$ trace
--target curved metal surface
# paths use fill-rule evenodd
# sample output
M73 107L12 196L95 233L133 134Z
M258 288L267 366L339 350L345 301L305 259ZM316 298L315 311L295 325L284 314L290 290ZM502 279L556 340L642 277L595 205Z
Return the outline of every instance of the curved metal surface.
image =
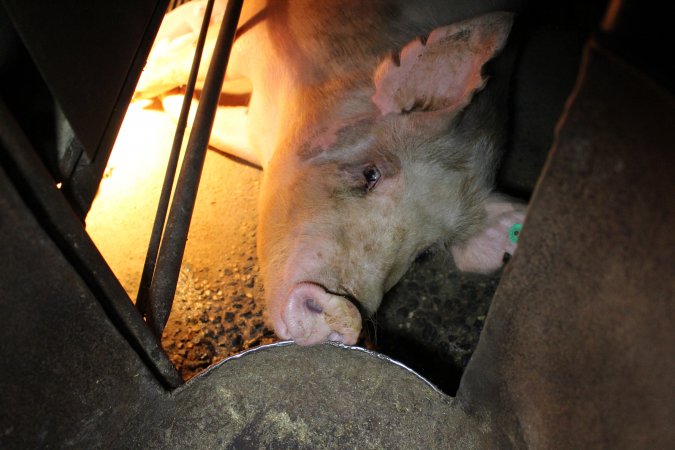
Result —
M323 345L330 346L355 352L359 352L387 363L400 368L414 376L429 387L441 395L446 395L432 383L414 370L403 363L386 355L358 346L351 346L336 342L328 342ZM281 341L253 348L242 352L225 359L207 369L204 374L219 367L240 359L254 354L258 352L276 348L281 348L289 346L297 346L293 341ZM198 380L201 374L185 383L189 386L193 380Z
M164 439L176 447L185 446L239 448L441 448L453 442L465 442L465 447L478 448L489 443L490 436L482 432L475 420L464 412L459 404L405 366L379 354L359 348L329 343L305 348L286 341L248 351L224 361L197 376L173 392L155 412L146 442ZM200 426L200 433L193 432L196 426Z

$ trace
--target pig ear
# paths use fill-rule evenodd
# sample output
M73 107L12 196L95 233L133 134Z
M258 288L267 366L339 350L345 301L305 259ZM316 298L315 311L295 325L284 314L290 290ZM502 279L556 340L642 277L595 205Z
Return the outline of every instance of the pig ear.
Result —
M374 78L376 91L372 99L383 115L390 113L406 113L415 110L442 110L457 111L468 105L474 93L482 89L486 81L481 73L482 66L503 48L512 25L513 17L512 13L496 12L434 30L426 39L421 38L408 43L400 53L388 58L380 64L375 73Z

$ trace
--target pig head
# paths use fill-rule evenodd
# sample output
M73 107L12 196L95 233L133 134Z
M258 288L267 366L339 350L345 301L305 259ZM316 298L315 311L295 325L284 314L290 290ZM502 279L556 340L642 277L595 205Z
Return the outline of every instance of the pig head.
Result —
M419 2L380 0L361 2L295 0L251 1L245 2L223 90L230 92L244 79L253 87L248 107L219 107L210 144L264 168L259 209L258 252L269 316L278 335L304 345L330 340L354 344L360 332L362 317L374 314L384 293L400 279L418 255L432 248L450 248L458 269L483 272L500 268L504 253L513 253L516 244L509 237L510 226L524 221L524 207L490 194L506 122L499 106L506 90L503 77L488 81L484 67L505 45L512 23L511 13L494 12L481 15L487 5L469 0L426 0ZM181 44L195 42L192 8L179 7L165 34L172 37L153 60L164 60L166 47L187 55ZM145 96L174 83L176 65L148 64L146 80L156 80L141 86ZM496 0L489 7L517 7L518 0ZM248 124L248 140L236 140L243 122ZM165 109L170 110L169 96L164 98Z
M486 254L485 245L466 247L492 225L503 228L522 219L522 210L508 209L505 223L504 209L487 207L496 202L490 194L503 136L502 116L498 113L484 75L484 65L504 47L513 20L509 13L492 13L436 29L381 57L371 67L358 66L330 82L294 84L284 92L284 105L279 113L280 130L275 140L274 151L264 163L264 179L261 192L258 234L258 253L271 322L280 337L306 346L328 340L354 344L360 334L362 315L374 314L384 293L400 279L419 254L431 248L456 247L456 259L475 260L474 247ZM504 232L474 269L486 271L499 267L504 252L514 251ZM256 79L250 114L256 117Z

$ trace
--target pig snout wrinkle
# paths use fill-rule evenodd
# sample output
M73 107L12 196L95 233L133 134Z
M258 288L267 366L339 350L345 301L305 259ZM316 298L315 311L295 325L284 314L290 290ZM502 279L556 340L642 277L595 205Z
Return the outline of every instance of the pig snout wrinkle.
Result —
M279 330L283 330L284 337L294 340L298 345L311 345L329 341L337 341L350 345L356 344L361 328L361 316L356 306L346 298L341 296L330 293L320 286L312 283L299 283L291 289L281 316L281 323L275 325Z

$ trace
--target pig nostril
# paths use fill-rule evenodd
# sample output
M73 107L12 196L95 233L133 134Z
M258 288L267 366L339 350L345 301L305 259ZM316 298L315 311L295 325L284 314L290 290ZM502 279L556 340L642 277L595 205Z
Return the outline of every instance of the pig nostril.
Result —
M319 314L323 313L323 309L321 305L313 299L310 298L305 301L305 305L308 310L315 313Z

